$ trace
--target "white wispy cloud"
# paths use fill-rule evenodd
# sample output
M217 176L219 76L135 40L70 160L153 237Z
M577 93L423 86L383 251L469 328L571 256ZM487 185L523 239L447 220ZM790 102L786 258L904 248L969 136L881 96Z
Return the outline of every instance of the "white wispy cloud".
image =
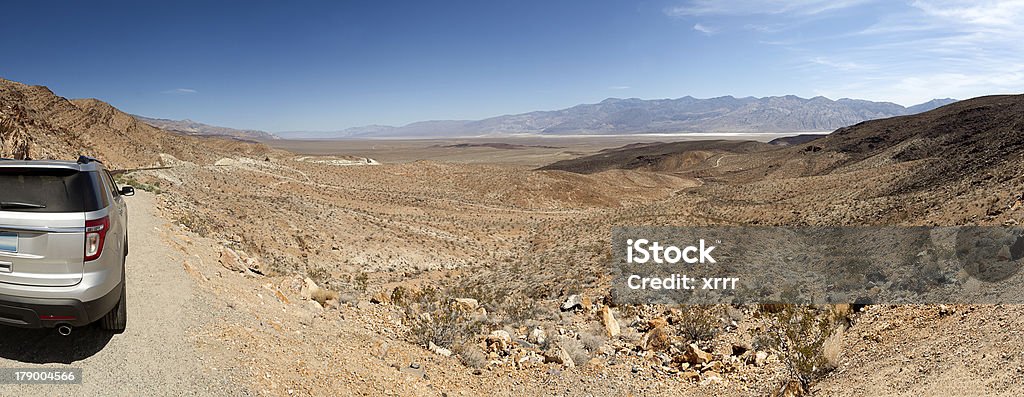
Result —
M630 86L620 85L616 86L609 86L608 89L613 90L626 90L631 88Z
M871 69L875 67L858 62L835 60L833 59L819 56L811 58L810 61L812 64L826 66L837 69L847 71Z
M665 14L673 17L723 15L727 16L769 14L782 14L813 15L851 7L867 3L873 0L724 0L695 0L679 6L669 7L664 10Z
M160 92L164 94L181 95L193 94L198 93L198 91L194 89L188 88L177 88L173 89L167 90Z
M693 30L697 31L701 33L709 36L715 34L717 31L717 29L710 27L704 25L700 23L698 23L693 26Z

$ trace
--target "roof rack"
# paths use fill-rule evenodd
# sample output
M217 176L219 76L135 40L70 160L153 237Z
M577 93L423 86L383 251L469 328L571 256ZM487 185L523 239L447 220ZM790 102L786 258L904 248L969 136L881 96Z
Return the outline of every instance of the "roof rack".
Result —
M93 162L97 162L101 164L103 164L103 162L91 156L80 155L77 161L78 164L87 164Z

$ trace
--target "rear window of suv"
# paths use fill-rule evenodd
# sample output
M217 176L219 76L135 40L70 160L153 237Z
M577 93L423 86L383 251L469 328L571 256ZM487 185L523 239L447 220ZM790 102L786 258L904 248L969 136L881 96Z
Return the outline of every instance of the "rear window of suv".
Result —
M0 167L0 211L45 212L89 212L105 207L106 201L100 193L98 179L94 173L60 168L28 168Z

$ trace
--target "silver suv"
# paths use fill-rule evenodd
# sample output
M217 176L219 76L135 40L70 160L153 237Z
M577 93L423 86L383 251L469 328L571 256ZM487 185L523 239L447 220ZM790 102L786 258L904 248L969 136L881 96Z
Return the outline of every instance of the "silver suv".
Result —
M111 175L97 159L83 156L76 161L28 161L0 159L0 325L31 328L57 328L62 335L70 334L72 326L82 326L98 321L104 329L120 333L126 328L125 262L128 251L128 215L123 196L132 196L135 190L129 186L118 188Z

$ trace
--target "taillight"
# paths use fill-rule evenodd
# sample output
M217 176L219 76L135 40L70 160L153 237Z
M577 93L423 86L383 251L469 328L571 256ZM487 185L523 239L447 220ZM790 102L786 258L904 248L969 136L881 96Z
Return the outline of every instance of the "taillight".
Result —
M101 256L106 235L109 228L109 217L106 216L101 218L93 220L86 220L85 227L85 236L84 261L90 261L98 259Z

